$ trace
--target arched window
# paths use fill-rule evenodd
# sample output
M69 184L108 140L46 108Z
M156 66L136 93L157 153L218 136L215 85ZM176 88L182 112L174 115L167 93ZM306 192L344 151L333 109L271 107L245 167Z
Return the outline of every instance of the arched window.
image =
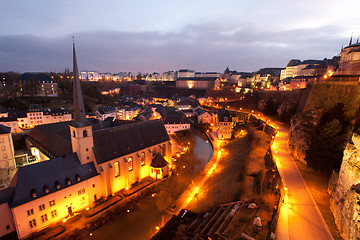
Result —
M145 154L143 151L140 156L140 158L141 166L145 165Z
M83 132L83 137L87 137L87 131L85 129Z
M154 146L152 153L152 157L155 157L156 155L156 148Z
M3 159L7 158L7 154L5 153L3 153Z
M132 157L129 157L128 160L128 165L129 171L132 171L133 169L133 161Z
M166 154L166 146L164 143L162 146L162 156L165 156Z
M75 138L76 137L75 132L74 130L73 132L73 137Z
M116 177L120 176L120 173L119 162L115 162L114 165L114 173L115 177Z

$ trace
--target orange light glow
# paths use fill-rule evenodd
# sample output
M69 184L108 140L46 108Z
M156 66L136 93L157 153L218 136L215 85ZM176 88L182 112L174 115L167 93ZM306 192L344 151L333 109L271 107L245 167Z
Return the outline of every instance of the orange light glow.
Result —
M159 229L159 227L157 225L156 228L157 232Z

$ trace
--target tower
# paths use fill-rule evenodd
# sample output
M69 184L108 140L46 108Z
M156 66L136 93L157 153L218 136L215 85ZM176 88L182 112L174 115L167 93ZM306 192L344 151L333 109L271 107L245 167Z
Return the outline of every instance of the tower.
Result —
M73 41L73 93L74 115L74 122L69 125L70 129L72 149L75 154L76 152L81 164L84 164L93 161L94 157L93 150L94 143L93 142L93 138L92 125L86 121L86 117L80 81L78 71L76 56L75 47L75 43Z

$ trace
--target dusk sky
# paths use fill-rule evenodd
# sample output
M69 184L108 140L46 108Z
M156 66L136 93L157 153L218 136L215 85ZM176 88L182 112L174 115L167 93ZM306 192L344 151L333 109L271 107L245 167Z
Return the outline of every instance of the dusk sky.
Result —
M92 70L102 72L161 72L186 68L198 71L214 71L223 72L227 66L230 70L245 71L255 71L264 67L284 67L292 57L301 60L331 58L339 53L342 46L347 46L352 32L355 42L360 34L360 0L347 1L333 0L307 0L295 1L277 0L273 1L265 0L244 1L234 0L152 0L113 1L75 0L50 1L46 0L0 1L1 14L0 29L0 71L16 71L21 73L28 71L52 71L63 72L65 68L72 68L72 36L75 36L79 70Z

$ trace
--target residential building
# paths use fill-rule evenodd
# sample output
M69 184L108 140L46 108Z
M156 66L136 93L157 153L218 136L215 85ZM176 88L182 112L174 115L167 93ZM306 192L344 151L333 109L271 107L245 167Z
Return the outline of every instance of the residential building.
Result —
M231 139L232 135L232 128L233 126L236 122L236 117L232 116L225 108L224 108L217 110L217 111L214 116L215 116L215 119L217 130L216 130L218 138L221 139Z
M179 70L177 74L177 78L191 78L195 77L195 71L187 69L183 69Z
M195 109L195 113L196 113L198 119L198 123L206 123L211 124L212 122L213 117L211 113L210 112L205 110L205 109L198 107L200 108Z
M25 73L20 76L20 78L13 84L15 84L18 90L18 95L22 96L41 97L57 97L58 95L58 83L53 80L48 73Z
M15 166L14 153L14 149L12 137L11 132L11 128L0 124L0 168L14 168Z
M216 77L179 77L176 81L176 87L179 88L193 89L204 90L218 88L220 87L220 78Z
M190 122L189 122L184 114L184 113L177 111L178 112L173 111L175 112L168 112L166 116L163 120L166 130L169 135L173 134L177 132L190 129Z

